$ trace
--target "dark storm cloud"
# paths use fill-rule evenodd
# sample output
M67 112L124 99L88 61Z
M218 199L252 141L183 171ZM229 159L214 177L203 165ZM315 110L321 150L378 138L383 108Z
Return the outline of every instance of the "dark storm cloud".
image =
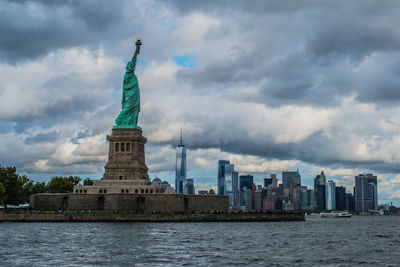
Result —
M247 138L246 132L239 128L233 129L229 127L225 129L221 129L218 131L211 126L206 130L209 134L206 139L203 134L195 134L185 137L185 145L189 150L200 149L219 148L224 151L236 154L252 155L270 158L276 158L281 160L294 159L296 155L296 152L299 148L299 144L293 143L279 144L270 139L266 135L266 138L262 140L254 140ZM170 142L159 142L158 145L170 145L174 148L180 142L178 138ZM235 135L231 136L228 138L222 133L225 131L235 131Z
M326 166L350 168L373 169L380 172L391 173L397 173L400 169L400 164L395 164L386 162L383 160L369 160L365 159L363 160L349 157L345 154L351 153L355 153L351 148L347 148L346 145L340 144L339 139L340 138L327 136L322 130L311 135L303 141L294 145L289 155L294 159L298 159L304 162L312 164L318 164L322 166Z
M400 81L399 77L395 77L391 80L386 80L376 81L369 85L365 87L361 94L356 98L362 102L371 102L375 103L380 102L386 102L384 103L391 102L398 102L400 99ZM392 103L396 105L399 103Z
M318 13L314 13L315 18L319 23L314 24L312 33L306 40L306 51L310 53L318 60L328 57L337 57L344 56L354 60L358 60L374 52L385 51L392 51L397 50L400 46L400 31L392 26L398 22L396 14L399 10L399 5L394 6L391 2L388 7L376 2L368 6L375 7L374 12L369 12L364 8L357 8L354 6L340 8L339 13L326 11ZM392 11L389 7L393 7Z
M348 74L338 67L331 67L316 65L303 54L297 51L271 62L258 60L260 57L253 53L231 59L221 62L215 62L196 70L184 69L179 71L177 75L182 81L189 81L195 84L203 84L197 89L209 88L210 86L219 87L232 88L232 85L238 86L242 85L247 86L251 85L260 87L259 94L251 96L241 96L241 101L260 102L264 103L270 106L279 106L287 104L294 104L332 105L336 104L336 97L349 95L353 92L349 87L354 83L348 79Z
M184 14L188 12L211 12L215 11L222 12L226 12L232 16L233 11L248 13L254 15L260 15L262 16L266 14L281 15L294 14L298 12L302 13L306 11L315 11L321 13L328 10L335 14L338 20L341 18L342 13L347 11L356 15L363 15L395 13L398 8L398 3L394 0L385 1L384 5L383 3L372 0L365 0L361 2L357 0L351 0L344 3L338 1L332 0L321 1L317 0L300 0L296 1L284 0L272 0L268 1L260 0L237 1L225 0L216 1L210 0L196 1L174 0L168 1L157 1L161 4L165 4L169 7L178 10ZM357 16L352 17L357 19ZM358 17L362 19L366 18Z
M339 168L343 168L369 170L373 170L384 173L396 173L400 172L400 164L389 163L383 160L368 160L346 159L336 150L346 149L342 147L338 147L338 140L328 137L321 131L313 134L301 142L285 143L277 143L270 139L266 138L262 140L258 139L256 140L247 138L243 132L243 138L240 138L240 134L234 138L230 139L221 138L212 140L201 135L192 135L185 138L185 143L188 150L218 148L226 152L241 155L251 155L258 156L269 159L290 160L299 160L305 163L314 164L327 167L334 169ZM178 138L170 142L159 142L158 145L170 145L174 148L179 142ZM350 149L347 153L355 153ZM217 136L223 136L221 133Z
M93 129L85 129L76 133L75 137L70 139L73 144L79 144L79 140L82 139L95 135Z
M103 105L107 100L105 95L95 94L88 92L79 92L60 99L55 99L36 109L34 113L29 110L6 119L13 122L17 122L16 130L18 131L18 128L27 129L36 125L42 125L47 127L58 124L62 122L64 123L71 119L76 119L81 118L84 113L88 111L91 111L100 105Z
M188 80L195 84L204 84L208 85L219 84L226 84L240 82L245 82L247 83L259 80L262 76L262 69L259 63L263 63L255 57L253 51L248 51L236 45L232 45L230 48L231 52L231 56L222 58L224 59L216 60L211 62L207 61L207 55L206 58L207 65L200 66L200 68L179 70L177 77L184 81Z
M112 36L114 32L119 32L121 21L125 17L121 14L122 2L118 1L7 1L0 6L1 13L0 20L0 60L12 63L27 59L33 59L44 55L57 49L83 45L97 45L107 37Z
M222 0L218 1L208 0L198 1L173 0L167 2L182 13L200 11L207 12L218 11L222 12L227 9L230 13L233 10L237 10L254 14L277 13L291 13L301 9L308 5L311 7L320 7L322 3L316 0L299 0L294 2L292 1L272 0L268 1L259 0L239 1ZM334 7L336 1L327 0L322 4L326 7ZM163 3L163 0L158 2Z
M60 133L56 131L51 131L53 132L45 133L40 133L34 136L26 138L24 142L24 143L29 145L30 144L41 143L48 142L52 142L56 140L60 134Z
M381 53L375 56L370 58L371 64L374 67L368 71L362 72L357 77L359 81L358 86L359 94L357 98L360 102L379 103L385 103L385 105L396 105L400 98L400 54L397 50L396 52Z
M300 4L289 1L274 1L230 2L226 4L215 4L208 2L200 4L189 1L175 1L178 10L189 12L203 11L212 13L216 10L225 15L225 22L210 31L207 36L210 40L210 49L213 50L213 40L227 38L226 43L233 41L231 36L243 35L243 44L237 43L235 52L226 54L235 56L208 59L206 54L198 68L179 70L178 77L183 80L195 84L203 84L197 88L214 86L230 88L230 84L243 82L260 86L259 95L244 97L245 101L261 102L276 106L289 104L296 100L296 104L327 105L336 105L338 99L355 94L360 102L392 101L400 101L397 88L398 78L389 69L370 84L362 84L362 80L368 78L355 75L351 72L370 57L379 54L392 53L400 48L400 29L392 26L398 24L398 13L400 6L392 0L383 5L375 1L365 1L362 6L356 1L348 1L345 5L332 1L317 2L313 1L304 1ZM291 17L280 16L276 19L278 12L291 13ZM252 13L263 13L266 17L254 17ZM274 43L282 44L282 49L274 48ZM385 69L386 63L381 61L381 67ZM228 31L226 25L232 25ZM228 50L234 49L228 46Z

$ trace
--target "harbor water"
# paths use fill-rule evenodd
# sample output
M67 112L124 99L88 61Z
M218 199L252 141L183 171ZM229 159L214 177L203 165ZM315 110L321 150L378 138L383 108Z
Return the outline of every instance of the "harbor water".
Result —
M306 221L296 222L247 222L225 223L16 223L6 222L0 223L0 266L175 266L179 265L194 266L342 266L400 266L400 216L354 216L350 218L320 218L316 216L307 216Z

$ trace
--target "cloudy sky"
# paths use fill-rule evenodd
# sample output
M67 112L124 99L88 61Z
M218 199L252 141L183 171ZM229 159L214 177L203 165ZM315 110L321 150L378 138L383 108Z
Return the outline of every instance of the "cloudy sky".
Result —
M142 37L143 43L136 71L141 89L141 109L139 123L148 139L146 159L152 179L155 175L174 183L175 150L182 127L188 152L188 176L194 178L198 189L208 189L216 184L217 160L229 159L241 174L254 174L257 182L271 173L299 169L304 184L312 186L312 178L322 170L338 184L351 189L356 174L371 172L378 175L379 201L400 204L400 44L400 3L396 1L281 1L113 1L3 1L0 7L0 165L14 167L39 182L57 175L80 175L84 177L101 178L107 158L108 146L106 139L120 110L121 89L125 66L132 56L136 37Z

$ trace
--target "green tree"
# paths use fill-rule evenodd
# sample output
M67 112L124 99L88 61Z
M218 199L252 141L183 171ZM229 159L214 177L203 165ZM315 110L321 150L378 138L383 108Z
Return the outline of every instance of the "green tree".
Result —
M24 203L29 201L29 193L24 186L31 181L27 176L23 175L18 175L15 167L2 167L0 164L0 181L3 185L5 189L5 197L6 199L5 204L17 204Z
M73 191L73 187L78 184L81 180L81 178L77 176L71 176L67 177L57 176L58 177L53 177L49 183L47 184L47 188L48 192L53 193L66 193L71 192Z
M26 194L31 195L42 193L46 193L48 190L48 188L45 182L39 182L33 183L33 181L29 181L24 187L24 190Z
M83 180L83 184L84 186L88 186L93 185L93 180L89 179L91 178L87 178Z
M2 185L4 184L0 182L0 205L4 205L6 201L7 197L4 185Z

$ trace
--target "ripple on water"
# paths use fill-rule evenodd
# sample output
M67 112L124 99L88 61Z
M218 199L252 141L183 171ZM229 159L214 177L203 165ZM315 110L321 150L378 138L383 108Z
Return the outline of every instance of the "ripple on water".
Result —
M301 222L207 223L4 223L0 224L0 266L125 266L129 265L144 266L194 266L208 266L212 265L231 266L317 266L351 266L355 265L370 266L400 266L400 260L397 255L400 238L400 217L359 217L355 216L348 220L341 220L316 218Z

